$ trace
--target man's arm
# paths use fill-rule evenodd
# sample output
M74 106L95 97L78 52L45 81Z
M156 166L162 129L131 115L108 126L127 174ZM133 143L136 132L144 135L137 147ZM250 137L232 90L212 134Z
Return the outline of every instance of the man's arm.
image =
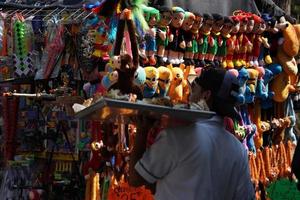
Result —
M137 127L137 133L135 137L134 146L130 156L129 180L129 182L130 186L138 187L144 185L148 188L153 192L155 191L155 184L147 182L136 170L135 167L136 163L141 159L143 155L146 150L147 138L150 127L153 126L153 120L150 120L144 115L140 116L137 117L139 117L138 122L139 120Z
M236 187L236 191L234 196L234 200L241 200L239 199L248 200L255 200L255 192L254 187L251 181L249 166L248 161L247 151L245 150L241 159L240 165L238 173L239 174L238 177L239 179L237 183L238 183Z

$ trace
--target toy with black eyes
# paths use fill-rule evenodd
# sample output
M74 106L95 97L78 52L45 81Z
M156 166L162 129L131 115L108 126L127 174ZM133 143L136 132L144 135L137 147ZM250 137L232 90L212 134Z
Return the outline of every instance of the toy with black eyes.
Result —
M145 70L146 76L146 80L144 84L143 91L143 97L146 98L152 98L155 94L157 89L158 83L159 73L157 69L157 68L149 66L144 68Z

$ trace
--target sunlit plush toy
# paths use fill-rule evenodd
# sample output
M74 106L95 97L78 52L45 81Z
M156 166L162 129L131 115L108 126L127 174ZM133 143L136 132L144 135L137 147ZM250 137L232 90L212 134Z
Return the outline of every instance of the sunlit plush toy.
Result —
M234 69L234 65L233 61L237 59L233 59L236 57L236 54L238 51L239 46L237 38L240 27L240 21L237 16L232 16L230 17L233 22L233 27L231 31L230 38L227 39L227 44L228 44L227 48L226 59L226 68L232 69L233 67ZM223 66L225 66L224 64ZM224 63L225 65L225 62Z
M228 39L232 36L230 34L234 26L234 24L233 20L229 17L225 16L224 19L224 25L221 31L220 37L218 43L219 43L219 47L217 53L217 58L220 63L221 65L222 63L222 67L227 68L227 64L226 60L227 50L230 45L234 45L230 43L232 42L232 41Z
M179 52L184 50L186 46L184 41L183 34L179 32L181 27L184 20L185 12L182 8L178 7L173 7L172 10L173 11L172 20L170 26L170 33L169 42L167 47L168 53L168 59L171 64L178 64L180 63L179 56Z
M160 8L159 6L160 16L160 20L158 24L158 36L156 40L158 48L157 51L157 66L161 66L167 60L167 56L165 54L165 48L167 47L168 43L168 38L170 34L169 27L170 24L172 19L172 8L169 6L161 6Z
M195 19L191 29L192 37L192 46L190 47L188 46L186 50L185 57L186 58L190 61L192 65L195 65L196 63L194 59L199 59L194 56L198 53L198 42L197 42L199 35L199 30L202 25L203 19L203 17L198 13L194 13L195 15Z
M198 37L197 35L198 50L196 54L194 55L194 59L196 66L203 67L206 65L205 58L208 48L208 39L210 36L211 31L213 23L213 17L209 14L205 14L207 13L203 14L203 23L199 30Z
M175 104L180 103L187 103L189 91L189 87L187 82L187 78L189 73L189 67L187 67L184 71L184 65L181 65L181 67L174 67L171 65L168 66L168 67L172 72L172 76L173 78L171 82L168 95L173 103Z
M274 93L270 91L269 93L269 85L268 85L273 76L273 75L272 71L266 68L265 67L263 77L260 78L257 83L256 94L257 97L264 101L268 98L273 97Z
M172 79L172 72L169 68L162 66L158 68L159 75L158 82L158 86L157 93L159 97L166 97L168 93L169 89Z
M193 38L192 39L193 34L191 31L191 29L193 25L195 20L195 16L193 13L185 11L185 18L182 25L181 30L183 34L185 46L184 50L179 52L179 57L180 63L186 62L185 63L186 65L190 65L191 64L191 60L190 62L187 54L188 50L190 51L192 46L192 42Z
M146 76L146 80L144 84L143 91L143 97L146 98L152 98L155 94L157 89L158 83L159 73L157 69L157 68L149 66L144 68Z
M224 24L224 18L222 15L218 14L214 14L212 15L214 20L212 27L211 33L209 38L208 39L208 48L206 58L213 66L218 67L219 67L220 62L216 59L215 58L217 54L218 48L220 45L221 47L220 43L221 39L220 32Z
M144 15L149 27L149 28L146 32L144 37L145 39L145 52L148 59L148 63L146 64L154 65L156 64L156 60L154 56L157 50L156 38L156 34L157 30L156 27L160 17L159 12L158 10L152 7L150 7L144 6L143 9Z

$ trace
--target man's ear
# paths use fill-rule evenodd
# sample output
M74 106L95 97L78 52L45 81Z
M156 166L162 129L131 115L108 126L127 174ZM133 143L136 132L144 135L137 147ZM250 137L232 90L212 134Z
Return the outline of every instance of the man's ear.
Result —
M205 90L207 91L203 91L202 94L202 98L205 100L209 100L211 96L211 91L209 90Z

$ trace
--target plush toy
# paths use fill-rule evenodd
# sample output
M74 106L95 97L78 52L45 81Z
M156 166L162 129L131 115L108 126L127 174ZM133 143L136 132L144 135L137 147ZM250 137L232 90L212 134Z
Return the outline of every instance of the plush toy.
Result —
M195 20L195 16L193 13L189 12L185 12L185 18L182 25L181 29L184 39L185 47L184 51L180 51L179 53L179 57L180 63L186 62L185 63L186 65L190 65L192 64L188 57L188 53L193 49L191 49L193 44L193 34L191 30ZM184 61L183 59L184 56Z
M157 69L157 68L149 66L144 68L146 76L146 80L144 84L143 91L143 97L146 98L152 98L155 94L157 90L158 83L159 73Z
M268 82L272 79L273 75L272 71L266 68L265 70L264 68L264 73L263 77L259 77L257 84L256 92L256 96L259 98L263 101L267 100L267 98L272 98L274 94L273 92L269 92Z
M285 117L288 117L290 121L290 122L289 126L285 129L285 141L291 140L292 142L296 142L297 140L294 131L294 127L296 124L296 117L294 109L293 102L291 97L290 95L285 103Z
M242 88L241 86L240 88L239 71L235 69L229 69L226 74L226 81L230 81L232 83L231 90L230 94L235 98L237 103L243 102L245 101L244 92Z
M212 27L212 31L209 38L208 39L208 48L206 58L209 63L216 67L218 67L220 63L215 58L216 55L218 50L218 47L221 46L220 32L224 24L224 17L218 14L213 14L212 16L214 20Z
M269 84L274 77L275 77L282 72L282 67L278 64L272 63L274 64L269 65L265 70L265 74L263 78L264 80L264 85L262 89L266 91L268 91L268 95L266 99L264 99L262 98L260 102L261 102L261 108L265 110L272 108L273 104L273 97L275 93L271 89ZM264 88L265 85L265 90Z
M253 14L254 23L255 23L253 30L253 32L255 35L255 37L253 41L253 48L251 58L249 62L250 66L253 66L258 67L259 65L258 58L260 54L261 48L261 44L263 44L265 48L269 48L270 46L268 43L267 38L265 38L262 36L264 32L266 29L266 25L264 21L258 16Z
M106 63L105 70L107 72L111 72L117 69L118 68L120 68L121 61L120 60L120 56L118 55L114 55L116 56L112 56L107 64Z
M143 67L139 66L136 71L134 77L134 82L136 85L140 87L143 86L146 80L146 76L145 69Z
M231 34L231 37L227 39L227 44L228 44L227 48L226 63L226 68L232 69L233 67L234 69L234 62L233 64L234 54L238 53L237 52L239 47L238 43L239 44L237 39L237 35L239 31L240 27L240 21L236 16L232 16L229 18L231 18L233 22L233 26L230 36Z
M195 54L194 59L196 63L196 66L203 67L206 65L205 60L205 56L207 52L208 46L208 37L210 36L210 32L214 21L213 20L212 16L208 14L203 14L203 24L200 28L198 38L197 36L198 48L198 52L199 53Z
M101 84L105 89L106 90L107 90L114 84L118 81L118 73L116 70L112 72L110 72L102 78L101 83Z
M125 29L125 22L126 22L131 42L132 52L133 57L131 59L130 55L126 54L120 56L120 62L121 60L120 68L115 70L118 72L118 81L113 85L112 85L111 89L119 89L122 94L136 94L138 99L142 99L143 97L141 90L138 86L134 84L134 77L137 69L139 65L139 58L137 40L135 33L135 28L131 16L131 10L126 9L122 11L118 26L117 36L114 51L114 55L120 55L121 46L123 38L123 34Z
M247 66L253 66L253 63L251 62L252 65L250 65L250 62L252 59L253 44L255 40L256 32L258 28L259 24L255 24L254 15L255 14L250 13L246 13L243 15L246 15L247 19L247 28L243 39L246 38L248 39L248 44L246 44L246 55L243 55L243 59L246 63L246 67Z
M237 102L240 104L244 104L245 102L245 96L246 88L246 84L249 78L249 73L245 68L241 68L238 72L238 76L237 77L239 84L239 90L237 98Z
M147 64L154 65L156 64L156 61L154 56L157 50L156 39L156 26L160 18L159 11L156 9L152 7L144 7L143 12L144 10L144 15L149 27L145 34L145 38L146 46L145 44L146 56L148 57L149 61Z
M296 91L295 90L295 89L290 83L290 77L284 72L282 72L272 81L271 86L271 90L275 92L274 93L273 100L277 102L284 102L288 97L290 92Z
M183 36L184 35L180 34L180 29L184 20L185 11L182 8L178 7L173 7L172 10L173 11L172 20L170 26L170 33L169 42L167 47L168 51L168 59L171 64L179 64L180 62L178 55L180 51L184 51L185 47L186 47Z
M245 102L248 103L253 103L254 101L256 89L257 81L259 73L256 69L252 68L247 68L247 70L249 74L249 80L248 78L245 94Z
M198 53L198 44L197 42L199 34L199 29L200 29L202 25L203 17L198 13L194 13L195 15L195 19L191 29L192 37L192 47L187 47L185 55L185 58L189 61L191 65L195 65L194 55Z
M165 55L165 49L168 45L168 38L170 34L169 30L169 26L172 20L172 9L166 6L161 6L163 7L159 7L160 16L160 20L158 24L157 31L157 35L156 42L158 47L157 54L157 66L161 66L167 59L167 58Z
M237 18L240 22L240 27L239 31L237 35L238 46L237 51L234 57L234 61L235 67L239 68L242 66L246 66L246 60L247 50L250 48L252 48L251 43L246 35L246 33L248 25L248 16L247 16L242 12L236 15Z
M158 82L158 88L157 93L159 97L166 97L168 93L171 81L172 81L172 72L169 68L162 66L158 68L159 75Z
M221 64L223 68L227 68L226 55L227 57L227 50L229 45L233 45L229 39L231 36L230 34L233 28L234 24L233 20L229 17L225 16L224 19L224 25L221 30L221 35L220 40L222 41L218 41L220 45L217 52L217 58L220 63Z
M184 65L182 65L179 67L174 67L171 65L168 66L168 67L172 72L172 76L173 78L170 84L169 92L168 95L173 103L175 104L180 103L187 103L188 99L189 91L189 87L187 82L187 78L189 73L189 65L184 71Z

